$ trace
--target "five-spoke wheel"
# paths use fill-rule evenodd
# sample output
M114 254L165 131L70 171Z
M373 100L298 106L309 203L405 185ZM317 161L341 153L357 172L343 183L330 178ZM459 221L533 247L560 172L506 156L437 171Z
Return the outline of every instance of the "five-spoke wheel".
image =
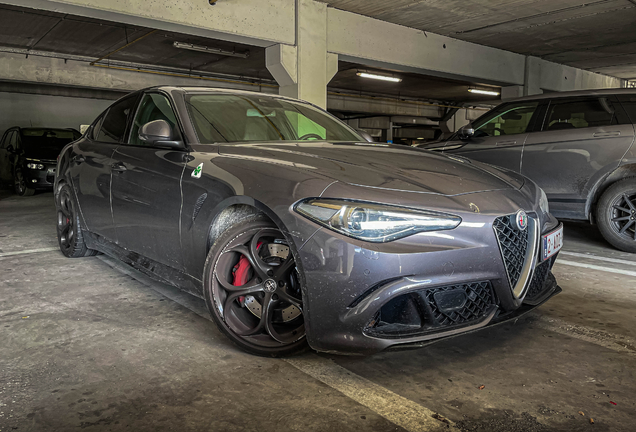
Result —
M292 251L280 230L261 216L252 216L226 229L211 248L206 264L205 281L206 299L214 320L224 333L244 349L256 354L272 356L288 355L304 348L306 344L300 276Z
M63 184L56 195L57 229L57 236L60 249L65 256L73 258L97 255L98 252L87 247L84 241L84 234L81 227L77 210L77 205L72 194L72 190L68 184Z

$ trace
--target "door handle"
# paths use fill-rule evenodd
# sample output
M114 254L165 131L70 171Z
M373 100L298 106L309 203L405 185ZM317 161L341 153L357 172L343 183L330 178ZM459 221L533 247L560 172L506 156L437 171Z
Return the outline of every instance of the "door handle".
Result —
M79 155L73 158L73 161L77 163L77 164L85 162L85 158L83 156Z
M514 145L518 142L516 140L513 140L509 141L501 141L496 143L496 146L507 146Z
M618 131L612 131L610 132L597 132L593 134L593 137L613 137L620 136L622 132Z
M115 163L114 162L111 166L111 169L116 172L123 172L127 170L127 168L123 163L119 162Z

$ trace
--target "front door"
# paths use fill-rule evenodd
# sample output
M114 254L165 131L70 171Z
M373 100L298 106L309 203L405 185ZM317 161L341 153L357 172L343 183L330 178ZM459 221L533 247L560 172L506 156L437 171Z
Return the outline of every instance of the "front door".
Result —
M512 170L516 172L520 172L523 147L529 130L534 121L539 102L535 101L504 104L495 109L487 115L477 120L473 125L475 132L474 136L464 141L450 141L446 143L443 151L449 153L457 153L472 159Z
M160 93L147 93L143 97L135 116L127 142L116 150L112 167L112 201L113 215L119 246L179 270L183 268L181 248L180 227L181 204L182 200L180 183L188 155L187 151L164 149L147 145L138 138L139 128L148 122L161 119L167 121L172 127L177 141L181 138L175 115L168 98Z
M634 130L631 124L622 124L621 118L625 116L620 105L614 101L612 97L594 97L556 98L550 103L541 132L530 134L525 145L522 168L522 173L536 182L547 194L552 212L559 218L585 218L585 206L590 187L599 177L608 173L617 168L622 158L634 140Z

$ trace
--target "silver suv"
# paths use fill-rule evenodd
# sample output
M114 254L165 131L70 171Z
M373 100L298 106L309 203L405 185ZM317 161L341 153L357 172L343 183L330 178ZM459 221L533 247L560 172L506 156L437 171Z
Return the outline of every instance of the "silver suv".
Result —
M558 218L596 222L604 238L616 248L630 252L636 252L636 150L634 146L636 114L636 89L603 90L569 92L527 97L504 103L491 110L472 123L463 127L447 141L426 146L430 150L461 154L470 158L516 171L534 180L547 194L552 214Z

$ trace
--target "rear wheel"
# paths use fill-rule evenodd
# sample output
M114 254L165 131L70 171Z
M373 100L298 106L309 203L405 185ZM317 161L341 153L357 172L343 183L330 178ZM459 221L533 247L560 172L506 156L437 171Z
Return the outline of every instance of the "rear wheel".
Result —
M16 194L20 196L30 196L34 195L35 191L33 188L29 188L26 182L26 179L23 172L21 168L17 168L15 172L14 179L14 185Z
M204 271L204 284L206 301L213 319L221 331L245 351L258 355L275 357L292 355L307 348L305 333L300 277L292 252L280 230L272 223L263 217L254 215L236 223L225 231L216 241L209 252Z
M84 257L97 255L98 251L90 249L86 246L84 239L84 233L80 224L79 213L77 210L77 205L73 197L72 190L68 184L63 184L56 195L57 231L58 241L60 249L65 256L72 258Z
M606 240L615 247L621 250L628 252L636 253L636 178L628 178L617 182L608 188L599 199L597 207L597 222L601 233Z

